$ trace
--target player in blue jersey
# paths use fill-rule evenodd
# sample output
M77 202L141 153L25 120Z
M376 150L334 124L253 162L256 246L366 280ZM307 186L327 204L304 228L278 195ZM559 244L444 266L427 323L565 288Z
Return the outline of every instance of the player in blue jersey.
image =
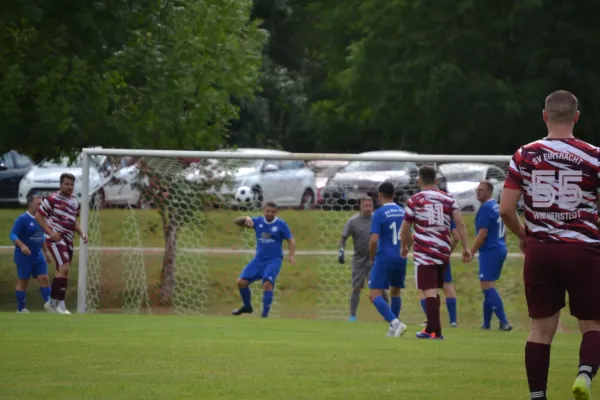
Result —
M477 198L482 204L477 213L475 220L477 235L472 248L472 255L479 251L479 275L481 288L484 294L483 311L484 322L481 328L490 329L492 316L495 312L500 322L500 330L510 332L513 328L509 323L506 317L502 300L495 287L495 283L500 277L503 265L507 255L505 227L499 213L499 205L492 197L494 187L489 181L482 181L477 188Z
M43 230L36 220L35 216L41 204L42 200L41 196L33 195L27 199L27 211L16 218L10 234L10 240L15 244L14 257L14 261L16 265L18 278L15 291L17 303L17 311L20 313L29 313L26 307L26 290L29 284L30 276L36 278L40 288L40 292L46 305L49 305L50 292L47 261L51 260L46 244ZM50 311L46 306L46 310Z
M255 257L244 269L237 281L241 298L243 302L243 306L233 311L233 315L239 315L253 312L251 301L251 294L249 286L254 281L261 280L263 289L263 308L262 317L267 318L272 304L275 282L280 271L283 259L283 252L282 245L284 240L288 242L290 264L295 265L295 257L296 245L287 223L277 217L278 208L275 203L269 202L264 207L263 216L253 217L244 216L236 219L234 223L241 227L246 227L255 230L257 243Z
M369 280L370 298L376 308L390 326L387 336L398 337L405 332L407 327L399 319L401 308L401 291L405 286L405 280L407 260L400 256L400 244L399 233L404 217L405 212L402 207L394 203L395 187L391 182L386 181L378 186L378 196L382 206L372 215L371 238L369 245L369 250L372 267ZM383 297L383 291L389 289L391 308Z
M456 292L453 281L450 262L445 269L444 274L444 281L443 290L446 300L446 304L451 327L455 328L458 327L457 320L457 305ZM454 221L451 221L451 228L452 238L451 251L453 252L459 241L458 233ZM422 290L419 290L420 303L425 316L427 316L426 305L426 299ZM427 325L426 321L420 325L424 326Z

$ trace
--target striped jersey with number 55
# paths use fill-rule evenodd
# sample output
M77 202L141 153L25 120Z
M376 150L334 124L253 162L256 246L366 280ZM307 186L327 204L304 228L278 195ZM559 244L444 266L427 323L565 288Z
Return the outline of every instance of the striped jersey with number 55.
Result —
M405 210L400 206L394 203L387 203L378 208L373 215L371 225L371 233L379 236L377 251L375 257L375 262L387 265L400 263L405 261L400 254L400 229L405 217Z
M459 208L454 198L450 195L438 190L425 190L411 197L407 203L405 221L413 223L414 233L414 253L415 265L442 265L449 262L451 253L451 233L452 213Z
M514 155L510 163L504 188L522 190L525 210L526 233L529 238L546 242L563 242L596 243L600 242L600 234L597 226L598 214L597 205L598 191L600 187L600 152L598 148L578 139L552 139L544 138L521 147Z

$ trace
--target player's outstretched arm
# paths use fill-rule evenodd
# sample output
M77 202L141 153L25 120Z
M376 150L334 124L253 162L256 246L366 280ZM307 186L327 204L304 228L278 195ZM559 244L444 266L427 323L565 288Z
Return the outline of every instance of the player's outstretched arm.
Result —
M521 196L521 190L507 188L505 187L502 192L500 204L500 215L506 227L521 240L525 240L526 237L525 232L525 228L521 222L517 212L517 204Z
M402 224L400 231L401 251L401 255L403 258L407 258L409 252L412 247L413 243L413 235L411 234L411 230L412 222L405 219Z
M10 239L15 245L16 246L20 248L24 255L31 255L30 249L20 240L18 235L21 230L22 226L22 222L21 218L18 218L13 225L10 235Z
M241 216L243 217L239 217L234 220L234 224L240 227L244 227L251 228L253 227L253 223L252 219L248 216Z
M85 232L83 232L80 226L78 221L76 219L74 227L74 231L78 233L82 239L85 244L87 244L88 240L88 238Z
M454 252L460 240L459 237L458 232L456 228L455 228L451 230L451 241L452 239L451 246L451 251Z
M291 239L287 240L288 243L289 259L290 264L295 265L296 263L295 259L296 251L296 243L294 239L295 238L289 238Z
M480 228L475 239L475 241L471 250L472 255L475 255L483 244L488 234L488 228Z
M379 234L373 233L372 233L370 238L369 245L369 252L371 264L374 261L377 250L377 246L379 238Z
M457 232L462 246L463 260L465 262L469 262L472 257L471 251L469 247L468 240L468 235L466 225L464 222L462 214L460 209L454 209L452 213L452 218L455 223Z

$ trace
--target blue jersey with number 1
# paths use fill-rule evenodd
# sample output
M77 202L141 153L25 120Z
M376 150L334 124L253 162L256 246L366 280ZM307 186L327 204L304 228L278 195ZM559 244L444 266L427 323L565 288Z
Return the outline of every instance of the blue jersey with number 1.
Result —
M505 236L505 227L500 216L498 203L494 199L490 199L481 206L477 213L475 221L477 233L483 228L488 230L486 238L480 249L480 252L497 248L506 247Z
M406 265L406 260L400 256L400 250L401 246L399 237L400 229L404 219L405 212L402 207L394 203L386 203L373 214L371 232L372 233L379 235L378 245L375 258L375 262L387 265L394 264L400 267Z

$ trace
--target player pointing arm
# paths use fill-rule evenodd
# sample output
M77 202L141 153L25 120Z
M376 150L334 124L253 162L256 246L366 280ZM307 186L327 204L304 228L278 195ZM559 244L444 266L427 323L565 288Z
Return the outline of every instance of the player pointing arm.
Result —
M243 270L237 282L243 306L233 311L232 314L237 316L243 314L252 313L251 296L249 285L256 280L262 280L263 296L263 307L262 318L268 318L273 299L273 292L276 279L280 271L283 257L282 242L287 240L289 248L289 260L291 264L295 265L295 258L296 246L290 230L287 224L276 216L278 210L275 203L267 202L263 210L263 216L257 217L238 217L234 222L237 226L250 228L255 230L257 243L255 257Z

